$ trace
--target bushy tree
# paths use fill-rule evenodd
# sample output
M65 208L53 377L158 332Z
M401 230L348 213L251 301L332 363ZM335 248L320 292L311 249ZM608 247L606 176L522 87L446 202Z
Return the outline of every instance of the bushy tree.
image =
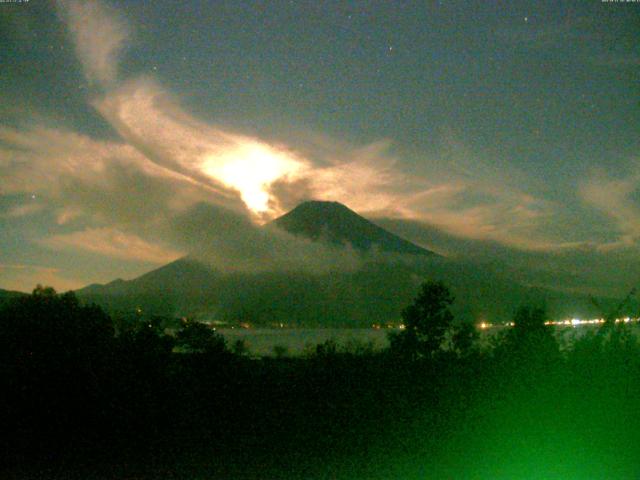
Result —
M64 372L81 368L91 368L91 364L109 354L113 339L114 332L110 317L97 306L81 306L73 292L58 295L52 287L43 287L39 285L30 296L17 298L0 311L0 354L6 363L17 362L21 368L53 370Z
M538 365L554 363L560 360L559 346L551 327L545 324L547 317L546 309L541 306L526 306L519 307L514 316L514 326L506 335L503 344L498 351L509 355L513 361L526 365Z
M69 430L81 424L96 420L108 405L103 396L114 361L114 333L109 316L98 307L81 305L73 293L57 294L53 288L38 286L31 295L17 297L0 309L0 426L0 450L11 448L26 448L36 453L40 447L52 452L61 444L60 440L66 438Z
M275 357L279 359L286 357L288 354L288 349L286 346L282 345L274 345L272 349L272 351Z
M125 330L121 330L118 340L121 355L127 358L134 357L133 361L139 366L144 364L153 368L158 368L168 361L169 357L176 342L171 336L165 334L153 323L148 323L145 321L139 321L128 326Z
M460 357L466 357L473 353L475 350L479 336L476 328L471 322L463 322L456 326L452 333L451 344L452 342L451 349Z
M203 323L192 321L185 321L182 327L178 332L176 337L177 345L193 353L222 354L227 352L226 342L223 336L219 334L209 326Z
M420 358L430 358L437 354L442 348L445 337L452 324L454 318L449 306L453 303L454 298L450 291L442 282L432 281L426 281L421 286L420 291L413 303L404 309L402 313L405 329L390 338L392 350L413 359Z
M236 339L233 343L231 349L234 355L239 356L247 356L250 354L249 347L245 339Z
M322 342L317 344L315 348L315 356L318 358L326 358L335 357L338 353L338 345L334 338L330 338Z

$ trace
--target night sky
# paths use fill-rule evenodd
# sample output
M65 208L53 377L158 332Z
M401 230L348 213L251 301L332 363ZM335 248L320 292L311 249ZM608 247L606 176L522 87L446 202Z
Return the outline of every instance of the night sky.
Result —
M595 293L622 294L640 279L640 3L573 1L268 2L218 1L88 2L31 0L25 3L0 3L0 288L29 291L39 282L61 290L138 275L173 260L212 238L235 245L247 232L308 199L335 200L416 243L453 258L474 261L511 272L524 283ZM243 252L230 248L227 267ZM188 231L179 229L190 218Z

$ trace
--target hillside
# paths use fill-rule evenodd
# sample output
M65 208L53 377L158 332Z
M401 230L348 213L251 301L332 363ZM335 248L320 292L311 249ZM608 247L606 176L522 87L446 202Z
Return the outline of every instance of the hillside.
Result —
M400 322L400 312L415 296L421 282L427 279L441 280L449 285L455 296L454 311L458 318L493 322L508 321L520 304L545 302L551 314L556 317L599 315L588 297L567 294L524 286L489 266L453 261L407 241L377 226L341 204L333 202L306 202L264 227L268 229L276 227L295 235L330 244L337 248L348 245L358 252L376 251L395 254L367 256L360 269L354 270L336 268L323 273L258 270L254 273L221 271L201 263L189 256L180 259L129 281L117 280L105 285L92 285L76 291L82 300L100 304L112 312L132 311L139 308L149 313L173 316L190 316L204 319L267 325L283 323L294 326L356 327L369 326L374 323Z
M431 252L391 233L359 215L341 203L324 201L309 201L301 204L286 214L274 220L271 224L292 234L318 241L323 241L338 245L351 245L355 250L366 251L373 249L386 252L415 255L436 255Z

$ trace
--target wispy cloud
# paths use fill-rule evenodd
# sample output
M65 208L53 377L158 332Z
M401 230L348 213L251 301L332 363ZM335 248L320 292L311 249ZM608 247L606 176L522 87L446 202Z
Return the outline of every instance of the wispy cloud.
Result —
M29 203L20 205L16 205L10 208L4 213L0 213L0 217L12 218L16 218L28 216L42 211L46 206L40 203L32 202L34 203Z
M242 216L247 214L246 199L224 175L237 167L238 178L271 159L285 166L267 171L275 180L271 183L254 182L246 193L258 192L268 196L269 214L273 217L302 200L313 198L339 201L368 216L392 215L428 223L459 236L499 241L525 248L552 248L553 244L538 231L539 221L553 214L552 206L514 188L502 177L492 173L492 181L471 172L454 179L422 178L404 174L387 140L356 148L337 141L335 148L308 146L311 155L205 124L187 114L153 80L142 79L124 84L122 88L106 94L96 105L121 134L123 142L99 141L73 132L36 127L30 130L0 129L0 138L7 147L0 147L0 157L12 158L4 167L9 188L16 192L36 191L50 201L60 224L85 216L94 228L112 228L137 235L152 243L162 241L166 224L199 203L224 207ZM471 153L465 152L465 161L472 164ZM249 149L255 156L242 155Z
M2 279L2 288L10 290L22 291L26 289L35 287L37 284L54 285L61 291L72 290L84 285L76 279L69 279L60 269L56 268L38 265L20 264L0 264L0 276Z
M354 146L326 138L295 149L282 143L275 144L234 132L221 126L207 124L190 115L157 81L148 76L125 80L93 101L93 105L121 136L125 145L152 164L210 191L215 199L205 202L235 208L232 203L240 198L248 209L264 220L280 214L301 200L310 198L338 200L360 212L374 215L393 214L432 223L455 234L518 244L524 248L545 248L552 240L536 238L539 219L552 213L553 206L521 193L501 176L482 175L485 180L477 178L419 178L403 173L399 161L391 152L391 141L385 140L361 146ZM125 29L113 13L93 5L73 9L98 17L112 30L122 33L116 37L123 40ZM457 147L445 154L449 162L472 164L478 159ZM111 65L116 65L118 48L103 49L111 53L96 57L108 58ZM471 196L481 200L469 203Z
M555 250L579 245L562 240L562 233L550 235L548 226L563 207L521 190L520 185L534 183L529 175L491 166L476 153L450 138L442 152L420 160L426 168L418 174L406 172L389 139L359 145L310 134L311 140L269 141L195 118L155 77L120 78L118 72L119 56L129 40L130 29L117 13L95 1L59 1L60 12L69 30L87 78L103 87L91 100L92 106L119 135L119 140L100 140L63 128L44 127L38 121L21 129L0 127L0 172L4 194L38 192L61 226L77 222L76 231L54 234L39 243L53 249L80 249L113 258L160 263L173 259L182 252L192 252L226 268L249 268L261 262L271 268L295 268L317 258L315 268L345 262L351 266L351 257L337 259L335 252L312 250L319 248L257 229L254 224L273 218L305 199L337 200L368 216L401 218L430 225L457 237L500 243L526 250ZM583 194L593 205L618 214L633 235L635 209L618 211L624 198L612 205L595 186L583 186ZM20 206L14 214L28 214L34 207ZM209 213L196 222L192 216L201 209ZM191 233L175 235L178 226ZM556 31L539 35L555 39ZM228 228L234 222L243 228Z
M579 193L583 201L605 214L613 221L619 235L616 241L600 245L601 249L609 250L615 248L635 246L640 239L640 206L633 196L638 193L640 182L640 174L633 173L622 178L613 178L603 171L593 171L591 176L580 184Z
M25 128L21 130L0 127L0 172L3 178L2 187L5 194L25 193L30 194L34 192L63 218L83 213L94 220L122 224L154 221L169 212L186 208L195 203L207 200L222 203L234 204L232 191L212 188L178 172L163 167L151 161L134 147L125 143L98 140L66 130L41 127Z
M228 210L211 205L200 204L173 219L166 234L188 250L191 256L221 271L242 272L254 272L275 271L296 272L303 271L309 273L321 274L333 271L352 271L361 266L364 260L362 256L349 247L339 248L325 244L314 242L294 236L275 228L262 228L253 223L248 216L242 216Z
M270 211L268 189L270 184L280 178L295 174L306 167L306 162L285 146L275 145L202 122L185 112L157 82L150 78L142 77L124 83L120 88L109 93L94 103L95 107L120 134L124 140L153 162L208 187L218 195L233 198L241 197L247 207L257 213Z
M74 42L78 58L82 65L86 78L103 86L109 86L117 80L118 74L118 57L124 48L129 34L129 29L126 23L116 12L95 0L78 1L68 0L58 0L57 5L61 16L65 22Z
M472 263L500 275L518 279L522 284L559 290L608 296L616 296L625 295L632 286L637 285L640 278L637 273L640 269L640 257L636 248L618 248L607 250L602 248L600 243L584 241L576 243L554 244L555 248L523 250L501 242L475 239L452 234L424 222L395 218L380 218L375 221L383 227L399 235L458 261Z
M69 250L74 251L81 250L108 257L126 260L132 260L157 264L164 264L180 258L184 253L173 249L148 242L136 235L105 227L105 228L86 229L67 234L54 235L43 240L40 243L55 250Z
M461 182L442 185L415 195L404 210L404 218L424 222L440 228L449 233L467 238L496 241L519 248L532 250L556 248L558 244L543 231L544 219L555 212L553 207L545 202L522 193L499 189L485 190L477 185ZM465 198L470 194L479 197L471 203Z

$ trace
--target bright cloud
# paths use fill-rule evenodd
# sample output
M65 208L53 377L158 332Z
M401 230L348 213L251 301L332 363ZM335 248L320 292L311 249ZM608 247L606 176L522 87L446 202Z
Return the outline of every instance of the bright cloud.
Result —
M383 140L357 146L327 138L297 141L295 148L283 142L268 141L204 122L188 112L156 79L150 77L118 78L118 58L128 40L128 28L123 19L96 1L63 1L59 2L61 15L70 32L86 77L102 86L101 93L91 99L91 105L119 135L118 141L99 140L67 130L34 125L20 129L0 127L0 172L3 194L39 193L59 225L76 225L76 231L53 234L39 243L56 250L80 249L107 257L160 264L172 260L185 251L217 252L216 261L232 264L243 254L230 246L247 237L267 245L256 258L266 259L276 250L282 263L291 255L281 243L245 228L236 238L212 224L201 223L191 235L211 244L199 249L199 244L170 237L176 220L200 204L227 209L242 219L269 220L306 199L335 200L371 217L388 216L429 224L459 237L493 241L523 249L548 250L563 248L567 243L543 233L547 221L561 208L517 189L523 182L509 173L492 170L472 153L453 141L440 158L421 158L425 168L420 175L410 175L402 170L402 159L393 153L391 141ZM615 185L587 184L582 189L585 200L615 216L630 237L639 238L639 212L626 202L632 184ZM28 215L40 209L30 205L16 206L9 215ZM307 244L296 250L299 258L306 256Z
M605 214L614 221L619 233L619 241L602 245L601 248L606 249L635 245L640 239L640 206L633 200L632 195L637 192L640 184L640 174L631 174L622 179L616 179L601 171L595 171L588 180L582 182L579 189L579 195L585 202Z
M95 0L81 1L58 0L58 9L67 26L75 45L77 55L82 64L85 75L89 81L96 82L106 86L112 84L117 78L117 63L118 57L124 46L128 36L128 28L125 22L117 16L114 12Z
M40 241L45 245L56 250L82 250L113 258L146 262L157 264L164 264L179 258L185 254L170 248L152 244L135 235L109 228L97 228L74 232L69 234L55 235Z
M285 151L281 152L257 141L239 142L238 146L204 160L201 167L203 172L221 181L226 185L239 191L242 199L249 209L257 213L267 212L270 208L270 198L269 187L272 183L285 177L292 177L303 169L304 163Z
M73 279L68 278L60 269L56 268L37 265L19 264L0 264L0 276L2 279L2 288L4 289L21 291L27 289L34 288L37 284L50 285L55 285L59 291L64 291L79 288L87 284Z
M182 110L156 82L148 78L140 78L129 82L95 102L95 106L118 131L123 138L154 162L209 187L218 194L229 197L229 190L236 191L249 209L255 213L282 213L272 209L268 192L270 183L285 177L295 175L307 167L307 163L291 151L285 148L271 145L258 139L222 130L199 121Z
M519 244L524 248L549 244L549 239L534 240L538 218L550 214L551 206L525 196L505 185L504 177L487 185L475 180L463 179L413 178L403 173L397 166L399 162L390 152L390 141L379 141L359 148L325 139L323 145L310 145L310 157L282 145L276 145L202 122L183 110L167 91L152 78L141 77L124 81L93 101L93 105L120 134L124 142L152 163L215 192L217 199L208 201L215 204L223 197L232 203L234 190L248 209L260 218L271 218L284 212L284 206L306 198L314 198L340 201L360 212L374 214L392 214L435 224L455 234ZM80 58L88 65L93 65L87 58L99 59L115 68L120 44L126 37L126 30L118 17L94 4L72 3L66 9L78 13L67 21L72 33L78 29L75 20L81 17L99 18L104 30L115 31L117 41L108 48L94 50ZM460 146L454 146L451 162L473 164L476 159L466 151L460 152ZM484 193L489 200L462 207L463 197L470 192ZM283 191L291 198L282 198Z

